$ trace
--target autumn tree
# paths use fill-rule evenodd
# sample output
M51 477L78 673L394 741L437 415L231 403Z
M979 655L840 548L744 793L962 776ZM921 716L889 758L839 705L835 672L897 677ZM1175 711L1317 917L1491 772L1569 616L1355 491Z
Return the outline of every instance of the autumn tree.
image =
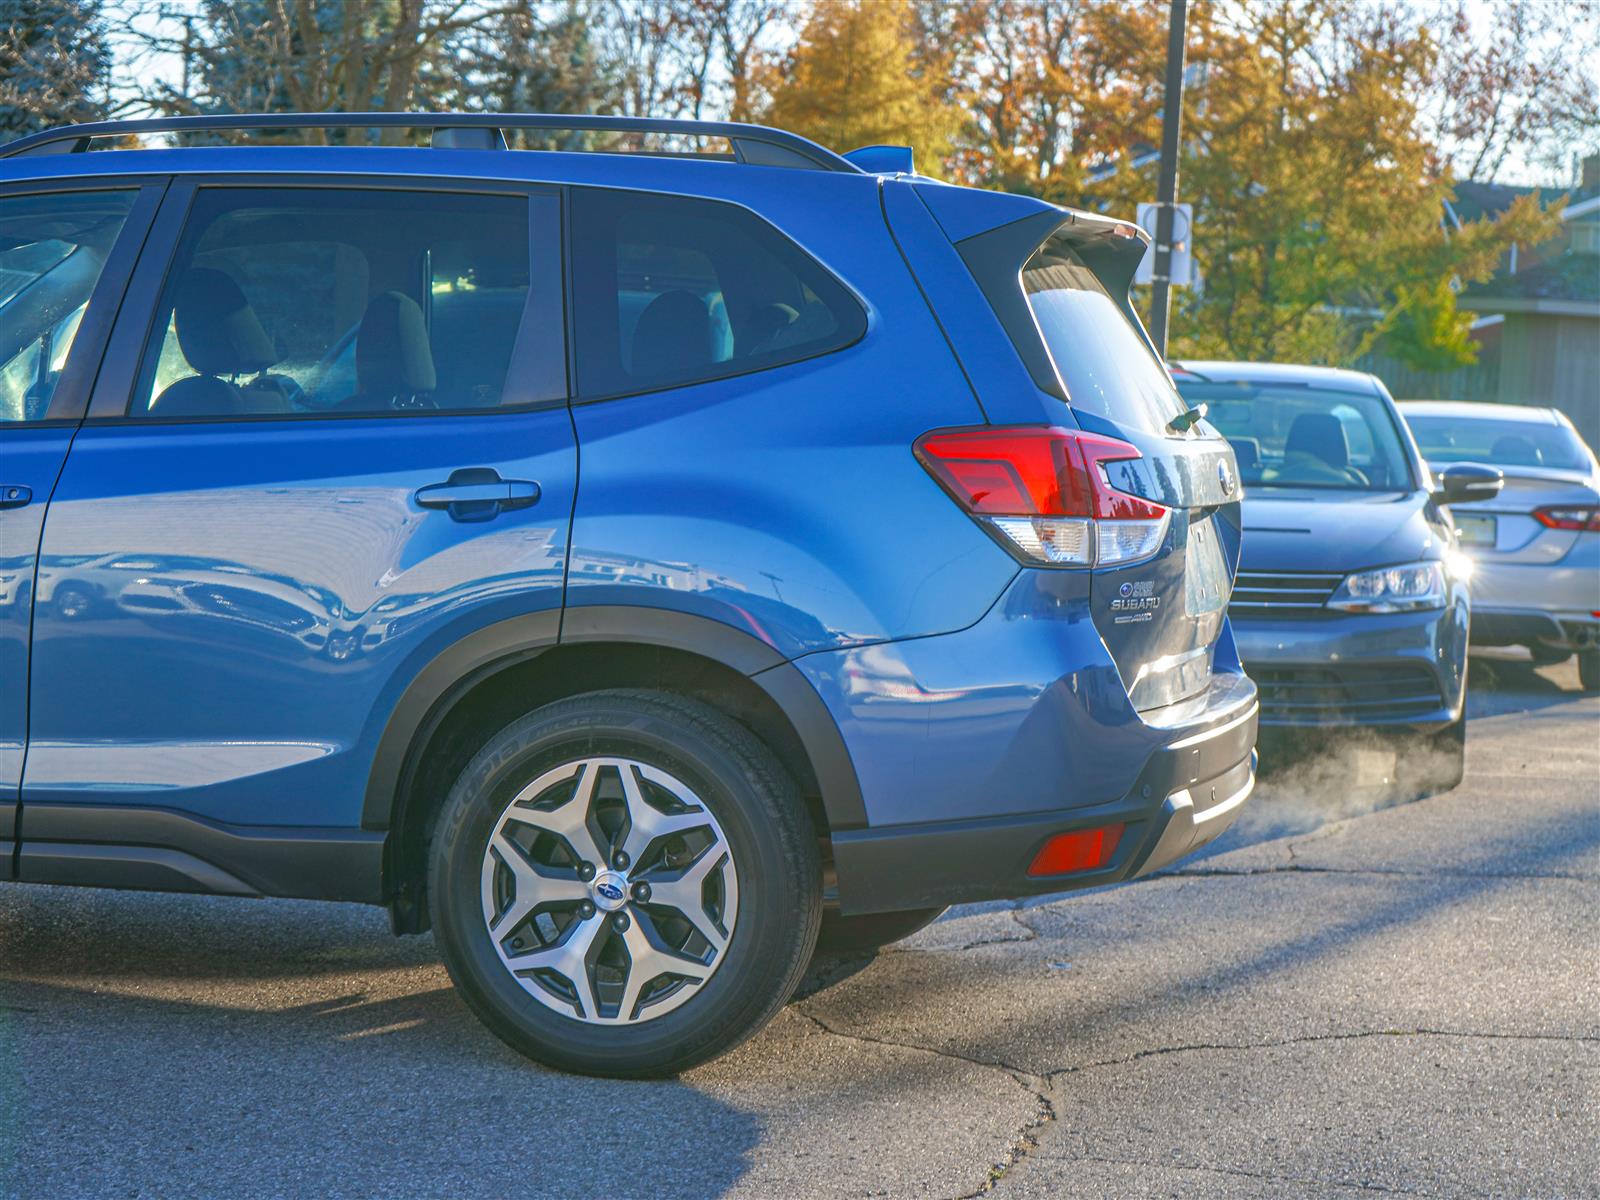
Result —
M582 114L614 112L619 90L616 65L607 59L596 42L592 6L571 0L556 9L532 0L514 0L506 9L490 17L486 23L465 28L450 39L449 52L434 65L443 108L470 111ZM580 149L590 144L583 134L569 131L545 137L528 130L506 130L506 135L514 147Z
M1389 329L1403 328L1443 361L1471 352L1463 333L1468 317L1454 311L1451 282L1486 278L1512 240L1539 241L1553 229L1553 219L1525 200L1497 219L1446 231L1441 215L1450 189L1417 109L1435 67L1431 39L1392 24L1383 13L1340 0L1290 5L1258 0L1221 9L1202 5L1190 30L1198 60L1212 65L1188 96L1181 194L1195 204L1195 249L1205 286L1180 296L1175 352L1271 361L1347 362Z
M445 73L439 67L457 33L487 24L508 10L508 4L482 4L467 0L205 0L181 26L144 35L149 48L181 57L188 91L159 78L144 86L144 100L160 111L174 113L287 111L300 112L404 111L432 107ZM399 131L385 131L384 140L398 140ZM310 137L321 140L328 135L311 130Z
M1438 0L1426 7L1399 10L1403 18L1414 21L1435 47L1434 68L1422 109L1440 149L1442 161L1459 179L1493 180L1518 158L1566 176L1575 150L1593 150L1600 141L1600 76L1595 75L1592 56L1581 51L1600 45L1600 8L1586 0L1503 0L1469 7L1467 0Z
M953 178L975 185L1031 194L1077 206L1092 198L1120 200L1142 187L1137 175L1123 168L1137 150L1159 139L1166 14L1164 0L1113 3L1106 0L979 0L963 5L921 0L915 8L924 57L945 71L947 99L964 113L949 164ZM1095 188L1091 174L1096 167L1109 168L1117 184Z
M104 115L105 89L111 62L99 0L0 0L0 141L8 141L51 126L95 120Z
M943 82L919 57L908 6L874 0L818 0L795 46L782 65L764 120L843 151L870 144L909 144L917 150L919 170L935 169L948 151L958 115L942 96Z

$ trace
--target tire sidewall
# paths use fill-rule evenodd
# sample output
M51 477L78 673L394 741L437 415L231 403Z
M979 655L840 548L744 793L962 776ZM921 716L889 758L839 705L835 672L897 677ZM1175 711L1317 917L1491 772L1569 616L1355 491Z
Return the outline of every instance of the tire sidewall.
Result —
M631 1069L638 1061L681 1057L751 1009L765 1009L772 977L784 977L803 918L805 889L816 881L802 879L770 806L774 800L739 755L693 725L671 721L643 705L616 701L583 705L559 703L514 723L495 738L468 767L447 801L430 858L430 902L448 969L473 1006L503 1039L545 1061L582 1070ZM735 923L722 963L696 993L671 1012L635 1025L601 1026L565 1016L530 995L505 967L494 950L482 916L481 869L487 842L505 808L523 787L551 768L576 759L600 756L632 758L663 770L690 787L720 823L733 857L740 896Z

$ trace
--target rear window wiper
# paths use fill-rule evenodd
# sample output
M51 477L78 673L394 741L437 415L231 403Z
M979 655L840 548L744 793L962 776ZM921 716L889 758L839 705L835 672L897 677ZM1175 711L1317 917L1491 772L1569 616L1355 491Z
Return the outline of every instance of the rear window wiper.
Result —
M1176 434L1185 433L1206 416L1208 409L1208 403L1202 402L1188 409L1184 412L1173 418L1167 423L1166 428L1169 432Z

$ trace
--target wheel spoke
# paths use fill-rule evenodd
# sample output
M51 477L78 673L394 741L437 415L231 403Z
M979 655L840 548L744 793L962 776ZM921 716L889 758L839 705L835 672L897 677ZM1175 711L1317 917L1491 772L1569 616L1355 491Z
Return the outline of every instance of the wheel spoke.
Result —
M727 860L727 849L720 841L709 847L689 866L669 877L650 876L650 904L671 908L692 924L719 955L725 947L728 939L706 911L703 896L703 884L712 871L721 867ZM728 923L726 912L723 923Z
M519 846L510 839L503 828L491 838L490 846L494 853L513 874L515 890L512 902L499 917L491 920L490 932L497 936L516 927L539 905L551 903L583 901L589 893L586 885L580 879L550 873L529 859ZM491 895L487 912L493 912L493 899Z
M665 814L645 800L636 768L631 764L625 764L620 772L629 815L629 831L621 848L631 863L637 863L650 846L657 838L706 826L710 821L709 814L702 808L679 814Z
M552 946L542 947L522 954L506 956L505 963L512 971L518 973L542 969L552 970L566 978L576 991L581 1009L579 1016L593 1020L599 1016L587 956L597 937L606 925L605 917L598 913L589 918L574 922L560 942Z
M710 970L696 960L661 949L646 932L642 921L635 920L630 922L622 937L630 958L630 967L616 1019L624 1023L632 1021L634 1010L645 987L663 974L669 973L684 977L696 986L704 981Z
M596 762L588 761L581 765L579 776L571 798L554 810L547 811L514 805L507 815L511 819L548 832L564 840L578 860L603 865L607 859L594 839L588 821L599 770Z

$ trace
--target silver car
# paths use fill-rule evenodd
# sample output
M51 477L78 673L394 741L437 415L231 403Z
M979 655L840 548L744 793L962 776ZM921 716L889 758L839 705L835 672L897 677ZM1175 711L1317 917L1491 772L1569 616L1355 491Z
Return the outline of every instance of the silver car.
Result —
M1576 652L1584 690L1600 690L1600 464L1564 414L1554 409L1480 403L1412 401L1399 405L1433 471L1459 461L1491 465L1504 471L1505 486L1497 498L1451 509L1462 546L1475 560L1471 640L1476 645L1525 645L1540 665L1560 663Z

